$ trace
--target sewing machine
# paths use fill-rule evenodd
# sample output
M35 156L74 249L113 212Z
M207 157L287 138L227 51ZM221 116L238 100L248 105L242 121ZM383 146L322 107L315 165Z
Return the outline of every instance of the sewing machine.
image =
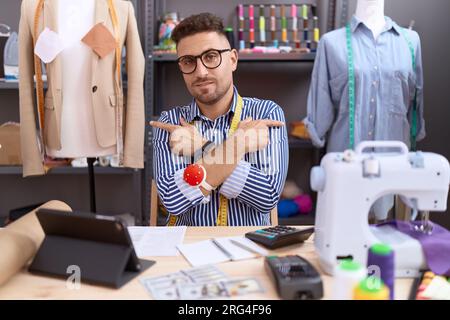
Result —
M315 247L320 259L320 263L325 272L332 275L339 259L351 258L366 266L368 250L373 244L383 242L391 245L395 253L396 277L416 277L420 269L427 266L420 242L388 225L381 227L368 226L369 211L376 200L385 195L400 195L411 208L426 215L430 211L446 211L450 180L450 168L448 160L442 156L431 153L409 153L407 146L403 142L387 141L362 142L355 151L349 150L343 153L328 153L321 162L321 166L313 168L311 174L311 186L318 194L315 228Z

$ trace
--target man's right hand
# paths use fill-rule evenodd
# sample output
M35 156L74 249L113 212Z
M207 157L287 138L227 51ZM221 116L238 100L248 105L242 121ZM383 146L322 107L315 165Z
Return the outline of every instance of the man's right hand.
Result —
M267 147L269 140L269 127L281 127L285 125L283 122L269 119L254 120L250 117L240 122L234 136L237 140L236 142L245 146L245 153L247 153L259 151Z

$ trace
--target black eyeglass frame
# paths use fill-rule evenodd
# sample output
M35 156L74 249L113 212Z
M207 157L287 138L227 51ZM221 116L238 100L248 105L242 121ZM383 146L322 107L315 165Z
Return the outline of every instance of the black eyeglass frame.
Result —
M191 74L195 72L197 68L198 65L197 60L200 59L200 60L205 67L205 68L210 69L214 69L218 68L221 64L223 59L222 58L222 54L226 52L230 52L233 50L230 48L226 49L220 49L222 50L216 49L209 49L196 56L189 55L185 55L178 58L176 61L180 70L183 74ZM218 65L215 67L210 67L206 66L202 58L202 56L210 52L215 52L219 53L220 60ZM184 72L183 71L180 66L180 61L184 58L185 58L188 57L192 58L195 62L195 66L192 72Z

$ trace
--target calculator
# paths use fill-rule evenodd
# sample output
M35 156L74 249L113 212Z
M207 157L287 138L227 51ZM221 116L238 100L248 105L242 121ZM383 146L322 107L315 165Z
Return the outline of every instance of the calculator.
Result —
M319 299L323 297L323 286L320 274L307 260L297 255L291 255L287 256L269 256L265 258L265 268L272 281L274 282L278 294L282 299L299 300L304 300Z
M314 231L314 228L303 229L299 229L294 227L284 226L278 226L261 229L254 231L246 233L245 237L266 247L269 249L274 249L306 241Z

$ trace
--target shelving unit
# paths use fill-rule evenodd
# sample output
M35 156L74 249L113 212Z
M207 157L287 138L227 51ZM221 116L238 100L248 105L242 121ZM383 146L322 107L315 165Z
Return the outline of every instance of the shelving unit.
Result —
M278 54L264 53L259 54L253 53L239 53L239 62L296 62L314 62L315 58L315 53L276 53ZM155 62L175 62L177 58L176 54L168 53L155 53L151 58Z
M105 167L100 167L96 166L94 169L96 175L118 175L139 174L140 169L123 168ZM83 175L87 174L87 167L85 168L72 167L68 166L64 166L62 167L57 167L52 169L47 173L50 175ZM22 175L22 166L0 166L0 175Z

